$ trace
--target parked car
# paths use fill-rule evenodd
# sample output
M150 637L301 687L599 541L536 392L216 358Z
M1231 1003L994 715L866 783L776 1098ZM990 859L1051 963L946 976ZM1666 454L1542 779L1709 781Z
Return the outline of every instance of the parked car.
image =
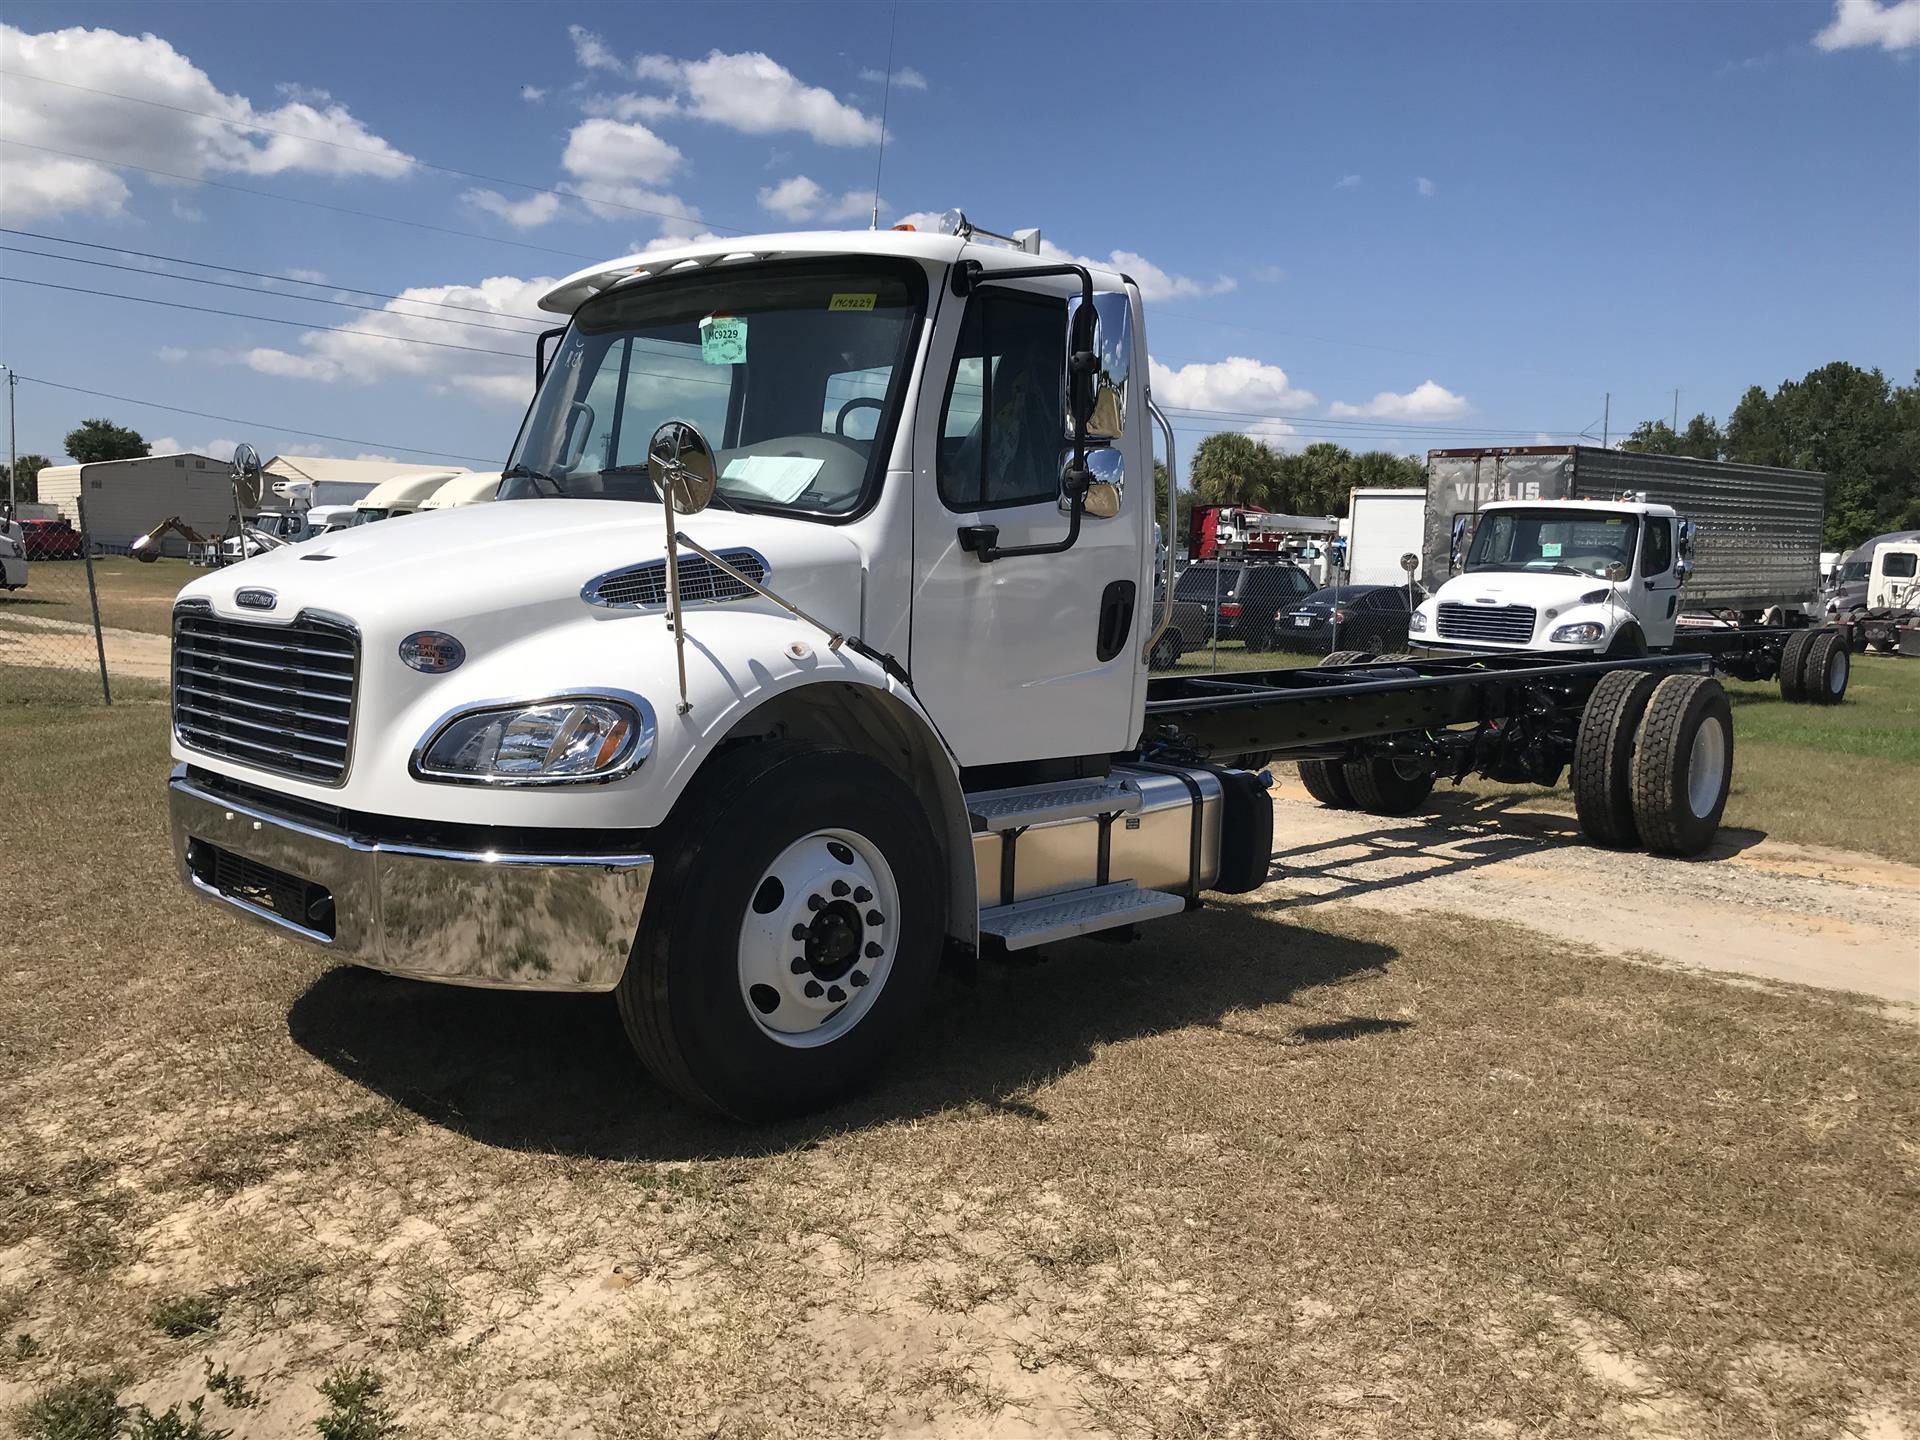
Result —
M1271 646L1322 652L1340 649L1382 653L1406 649L1410 609L1426 598L1418 586L1412 588L1412 606L1407 585L1339 585L1320 590L1291 606L1282 608L1271 618Z
M1176 580L1171 631L1177 631L1186 650L1218 641L1243 640L1253 649L1269 648L1273 615L1310 595L1316 587L1305 571L1294 565L1274 562L1198 561L1189 566Z
M84 556L84 539L65 518L47 520L24 519L19 522L23 532L25 559L32 560L79 559Z
M26 586L28 577L28 567L23 552L24 541L20 522L0 521L0 590L10 591Z

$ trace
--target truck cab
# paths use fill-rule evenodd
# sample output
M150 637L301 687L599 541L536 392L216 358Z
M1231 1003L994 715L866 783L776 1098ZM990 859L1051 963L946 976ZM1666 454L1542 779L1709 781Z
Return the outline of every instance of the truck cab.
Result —
M1491 503L1455 531L1454 565L1457 572L1413 613L1409 642L1427 649L1465 651L1512 650L1629 655L1665 650L1673 644L1690 563L1691 530L1672 507L1658 503L1580 501Z
M1920 541L1893 541L1879 544L1872 555L1866 600L1868 611L1881 610L1905 611L1920 609Z

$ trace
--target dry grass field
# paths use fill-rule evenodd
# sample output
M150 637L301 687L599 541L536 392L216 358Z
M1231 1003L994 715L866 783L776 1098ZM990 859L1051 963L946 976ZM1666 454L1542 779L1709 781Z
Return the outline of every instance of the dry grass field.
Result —
M186 901L171 876L164 837L164 711L150 700L103 711L0 706L0 1415L26 1437L247 1437L688 1436L1909 1436L1920 1413L1920 1033L1870 1007L1816 992L1732 986L1587 953L1503 918L1300 904L1285 880L1124 945L1065 944L1042 963L943 983L925 1031L870 1096L805 1125L749 1130L691 1114L653 1086L625 1049L610 1002L432 988L367 974Z

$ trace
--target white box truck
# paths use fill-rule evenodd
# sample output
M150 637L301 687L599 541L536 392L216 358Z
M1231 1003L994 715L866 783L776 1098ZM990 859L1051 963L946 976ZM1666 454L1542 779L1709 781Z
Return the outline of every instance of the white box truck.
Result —
M1422 488L1355 488L1350 493L1347 539L1347 583L1359 585L1404 585L1409 578L1401 560L1408 555L1416 557L1415 583L1427 588L1442 581L1445 572L1429 583L1421 559L1424 543L1426 495Z

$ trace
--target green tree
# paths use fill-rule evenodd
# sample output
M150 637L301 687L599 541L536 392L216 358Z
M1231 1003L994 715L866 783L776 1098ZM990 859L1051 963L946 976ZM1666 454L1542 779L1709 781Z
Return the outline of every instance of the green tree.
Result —
M37 501L37 478L39 471L52 463L47 457L35 453L19 456L18 465L18 484L11 492L14 498L21 502ZM11 478L9 467L0 464L0 496L7 495Z
M1683 431L1675 432L1667 422L1660 420L1643 421L1621 444L1621 448L1628 451L1714 460L1724 459L1725 440L1717 421L1701 413L1692 418Z
M84 420L80 426L68 433L64 441L66 453L79 464L144 457L150 453L150 446L138 432L102 418Z
M1352 488L1424 488L1426 481L1424 460L1416 456L1402 456L1381 449L1354 455L1352 467ZM1337 513L1346 514L1344 503Z
M1280 484L1282 461L1266 444L1235 432L1220 432L1206 437L1196 449L1190 471L1192 489L1199 502L1220 505L1251 505L1272 508Z
M1828 475L1825 537L1828 545L1841 549L1894 527L1920 510L1920 374L1912 387L1893 387L1882 373L1837 361L1782 384L1770 395L1758 386L1749 389L1731 415L1726 430L1727 458L1750 463L1819 470Z

